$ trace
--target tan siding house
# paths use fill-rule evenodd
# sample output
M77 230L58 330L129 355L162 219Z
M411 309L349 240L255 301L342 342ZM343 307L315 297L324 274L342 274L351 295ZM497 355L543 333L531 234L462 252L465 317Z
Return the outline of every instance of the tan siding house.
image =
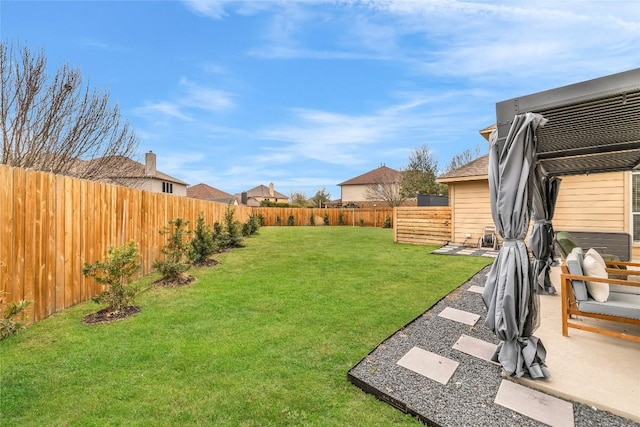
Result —
M594 231L612 231L625 232L633 235L631 215L631 172L615 172L613 173L570 176L562 177L553 223L555 230ZM483 227L493 225L489 197L488 174L488 154L438 178L439 182L448 184L450 204L452 211L452 242L457 244L476 245L482 234ZM640 242L633 242L633 259L640 259Z

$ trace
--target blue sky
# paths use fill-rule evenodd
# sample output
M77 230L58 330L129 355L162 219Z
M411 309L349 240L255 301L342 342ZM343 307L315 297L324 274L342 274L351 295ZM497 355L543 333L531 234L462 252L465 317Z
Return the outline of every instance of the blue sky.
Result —
M286 194L301 191L310 196L324 186L334 199L341 197L337 184L384 164L398 170L406 166L411 150L427 143L443 168L455 154L487 144L477 131L495 122L495 102L640 67L640 2L634 1L414 1L119 1L0 1L0 35L3 41L18 41L34 50L44 48L52 72L65 62L81 70L85 83L108 92L140 137L140 161L147 150L155 151L159 169L191 184L203 182L232 194L274 181L276 190Z

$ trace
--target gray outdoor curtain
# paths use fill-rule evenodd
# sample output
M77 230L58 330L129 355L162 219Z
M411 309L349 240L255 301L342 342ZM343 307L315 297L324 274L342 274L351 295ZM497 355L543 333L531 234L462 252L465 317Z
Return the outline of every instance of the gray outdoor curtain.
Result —
M532 275L533 287L536 292L547 294L555 294L556 290L550 281L549 272L555 256L554 243L554 233L552 222L561 180L555 177L548 177L541 165L536 164L532 184L532 218L534 222L529 239L529 245L534 258L532 265Z
M529 225L533 172L535 157L535 134L537 127L547 122L541 115L532 113L516 115L507 137L502 143L498 141L497 132L492 133L489 162L489 184L492 215L497 230L504 239L503 244L490 270L482 296L488 311L485 325L490 328L501 341L492 359L500 363L507 374L518 377L525 375L535 378L549 378L545 363L546 351L538 338L532 335L538 324L537 294L533 292L530 277L530 264L524 240Z

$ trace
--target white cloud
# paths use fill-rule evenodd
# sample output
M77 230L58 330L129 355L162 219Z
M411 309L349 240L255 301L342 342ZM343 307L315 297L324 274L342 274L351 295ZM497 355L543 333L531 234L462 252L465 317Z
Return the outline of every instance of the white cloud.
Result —
M174 118L186 121L193 121L194 119L185 114L181 110L181 106L175 103L163 101L161 102L146 102L144 106L135 108L133 112L142 116L147 117L155 121L158 121L164 118Z
M227 15L225 11L225 4L229 2L218 0L184 0L184 2L188 8L192 11L197 14L206 16L215 19L222 19Z
M228 92L213 88L201 85L191 82L186 79L181 79L180 84L185 90L184 95L179 99L178 103L187 107L212 111L219 111L226 110L233 107L232 95Z

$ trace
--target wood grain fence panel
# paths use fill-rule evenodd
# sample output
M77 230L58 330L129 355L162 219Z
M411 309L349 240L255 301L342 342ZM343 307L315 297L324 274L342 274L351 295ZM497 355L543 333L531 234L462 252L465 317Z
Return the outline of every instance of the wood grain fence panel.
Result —
M72 179L68 177L61 177L64 183L64 209L65 213L64 220L64 243L63 248L64 270L64 307L69 307L73 305L74 297L72 262L73 228L73 208L72 185Z
M45 252L44 257L45 262L44 283L45 302L44 317L47 317L56 312L55 302L56 254L56 184L55 175L43 173L43 198L45 201L43 220L45 225L44 248Z
M14 202L14 193L15 189L13 181L13 172L11 168L5 167L0 168L0 232L2 236L0 239L0 300L5 301L10 301L15 300L13 287L13 283L15 272L15 266L13 250L16 230L14 226L15 221Z
M402 207L394 209L394 241L400 243L423 244L443 244L451 240L451 211L450 207Z
M24 288L25 260L25 244L26 224L25 219L26 175L26 171L18 168L13 168L13 174L14 196L14 212L13 216L15 223L15 231L12 252L13 256L11 261L15 265L11 295L13 300L22 300L25 296ZM33 308L31 306L31 313L28 315L32 316Z
M73 290L73 297L72 304L74 305L83 301L82 289L84 278L80 273L82 266L81 262L82 258L82 241L83 237L81 233L81 216L82 210L81 185L81 181L76 179L71 179L72 215L72 224L73 228L72 239L72 244L70 256L71 260L71 274Z
M65 252L65 221L66 217L65 204L65 183L62 177L56 175L55 184L55 255L55 310L57 311L66 307L65 302L65 260L64 256Z
M36 293L36 288L35 284L37 279L36 273L38 260L36 259L38 250L37 246L36 237L38 231L37 216L38 211L37 190L37 175L35 171L27 170L25 174L24 219L24 269L23 298L34 302L28 307L28 317L38 317L38 311L40 303L39 297Z

